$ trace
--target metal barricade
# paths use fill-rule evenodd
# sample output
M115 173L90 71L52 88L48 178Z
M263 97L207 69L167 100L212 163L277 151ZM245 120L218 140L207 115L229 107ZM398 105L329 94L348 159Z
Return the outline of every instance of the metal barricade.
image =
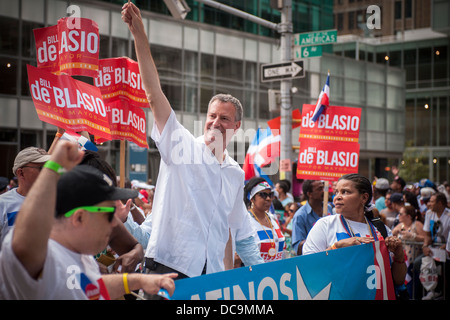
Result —
M411 300L415 297L416 290L423 290L423 287L416 281L414 281L414 272L413 268L414 266L414 262L418 257L422 255L423 242L412 241L403 239L402 240L403 247L408 260L408 270L410 270L412 279L409 281L412 281L412 295ZM442 298L446 299L447 295L445 283L447 281L445 272L446 268L446 263L448 262L444 259L438 263L441 264L441 271L440 271L443 283L442 286L443 291L442 294ZM433 243L432 246L434 248L438 248L442 246L442 243ZM422 291L423 296L424 291Z

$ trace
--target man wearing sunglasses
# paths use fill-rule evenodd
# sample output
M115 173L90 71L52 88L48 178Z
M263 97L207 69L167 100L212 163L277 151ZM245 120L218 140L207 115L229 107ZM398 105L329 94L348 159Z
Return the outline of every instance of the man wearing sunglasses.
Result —
M162 288L173 294L175 274L161 275L125 274L101 275L97 264L93 256L106 247L112 230L117 221L114 217L115 207L118 201L137 197L137 190L115 188L109 176L90 166L76 165L82 160L83 152L79 150L77 144L67 141L60 141L26 197L18 215L14 227L5 238L0 256L0 299L116 299L134 290L141 289L154 295Z
M15 159L12 171L18 180L18 187L11 190L5 193L0 196L0 251L1 249L1 243L9 230L12 228L17 214L21 206L31 187L37 178L45 162L50 159L50 155L43 149L35 147L28 147L18 153Z

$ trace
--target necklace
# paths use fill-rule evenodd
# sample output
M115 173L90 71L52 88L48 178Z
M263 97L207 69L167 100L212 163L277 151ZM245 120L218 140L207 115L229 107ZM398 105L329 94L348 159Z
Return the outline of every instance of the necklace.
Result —
M268 222L269 223L272 234L272 239L269 235L264 226L260 221L251 208L250 211L255 219L256 219L261 226L263 230L266 234L271 244L271 248L268 250L268 254L270 257L274 257L276 255L275 242L274 238L275 238L274 232L273 230L273 226L270 220L267 215L267 213L263 213L265 214L265 218Z
M347 219L342 215L340 215L341 221L346 231L350 237L356 237L356 235L353 231ZM374 239L378 241L378 237L376 236L376 232L374 229L374 228L369 221L368 221L366 216L364 216L365 222L367 226L368 232L368 234L371 234Z

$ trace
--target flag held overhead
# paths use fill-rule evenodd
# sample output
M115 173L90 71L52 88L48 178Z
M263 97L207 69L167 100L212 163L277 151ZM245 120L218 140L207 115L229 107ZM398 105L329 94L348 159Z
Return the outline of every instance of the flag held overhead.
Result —
M326 82L320 94L313 114L312 119L313 122L316 122L321 114L329 107L330 87L330 74L328 71L328 75L326 81Z

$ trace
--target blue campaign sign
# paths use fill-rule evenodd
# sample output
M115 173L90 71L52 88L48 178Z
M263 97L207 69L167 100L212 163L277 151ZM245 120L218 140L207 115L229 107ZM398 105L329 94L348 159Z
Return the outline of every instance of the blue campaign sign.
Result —
M376 246L372 244L366 244L277 261L249 267L244 267L227 271L191 278L178 280L174 283L176 287L172 300L178 300L372 300L376 298L392 298L393 287L391 275L380 268L380 255Z

